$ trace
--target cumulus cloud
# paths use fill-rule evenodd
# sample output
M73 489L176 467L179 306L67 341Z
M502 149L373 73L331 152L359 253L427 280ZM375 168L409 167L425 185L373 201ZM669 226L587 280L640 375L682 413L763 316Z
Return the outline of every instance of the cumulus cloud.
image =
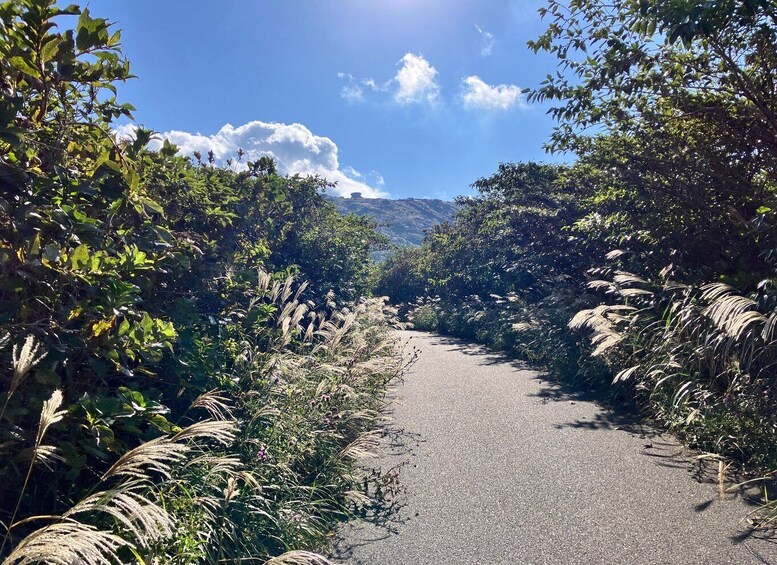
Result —
M472 75L463 79L463 89L461 95L462 102L465 108L487 110L491 111L500 110L507 110L514 107L528 107L521 88L515 85L489 85L477 76Z
M402 105L424 102L433 103L438 99L440 87L436 79L438 72L423 56L407 53L400 61L401 66L394 79L399 86L393 98Z
M364 102L368 93L392 93L394 101L401 105L425 103L433 104L438 100L440 89L437 79L438 71L421 55L406 53L398 63L400 67L394 77L383 82L379 82L370 77L364 78L358 78L349 73L339 72L337 76L347 83L340 89L340 96L350 104Z
M228 158L236 159L237 149L242 148L245 153L242 161L255 160L263 156L270 156L276 160L280 172L287 174L318 175L338 185L329 191L342 195L348 195L352 192L361 192L364 197L383 197L387 194L372 184L383 187L383 180L377 172L363 175L351 167L341 167L338 154L338 147L330 138L316 135L300 123L289 124L252 121L238 127L226 124L216 134L208 135L173 130L160 135L179 147L181 153L189 155L198 150L203 156L212 150L219 164L224 164ZM126 127L117 129L117 134L121 136L128 133ZM151 148L156 148L162 144L157 141Z
M493 34L485 30L476 24L475 27L481 37L481 56L488 56L492 54L493 49L495 41Z

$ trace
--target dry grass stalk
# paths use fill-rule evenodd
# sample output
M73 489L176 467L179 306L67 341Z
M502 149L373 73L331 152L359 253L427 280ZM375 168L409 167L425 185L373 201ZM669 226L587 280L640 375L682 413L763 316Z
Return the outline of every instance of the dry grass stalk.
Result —
M181 442L188 439L201 438L213 440L224 445L229 445L234 441L237 430L237 423L233 420L219 421L221 420L204 420L190 425L179 432L170 439L171 442Z
M222 421L231 420L234 418L232 405L230 399L221 395L221 391L217 390L212 390L202 394L191 404L191 408L199 408L207 411L213 419Z
M379 446L380 440L380 434L376 431L370 431L362 434L355 440L342 449L339 455L344 459L348 458L357 460L369 457L374 456Z
M10 532L16 520L20 506L30 480L36 461L43 459L46 464L56 455L56 449L52 446L44 446L42 442L50 426L62 420L67 411L59 411L63 399L61 390L55 390L50 399L44 402L41 412L36 439L24 481L19 493L16 504L0 549L0 555L10 538Z
M160 437L142 444L122 455L100 479L104 481L116 477L121 477L139 479L147 479L150 472L156 472L166 478L170 477L172 464L182 462L190 449L188 445L171 441L165 437Z
M134 490L142 485L139 481L123 485L118 488L99 492L92 495L83 500L63 515L65 519L80 514L100 512L109 515L123 526L141 546L147 547L152 543L172 535L174 526L173 518L163 508L152 502Z
M24 344L19 350L18 343L14 345L12 355L14 370L10 388L9 389L10 393L16 390L30 370L42 361L47 354L46 352L40 353L40 344L36 343L34 335L29 335L26 339Z
M58 410L62 403L63 397L61 390L55 390L50 399L44 402L39 421L38 430L35 443L36 447L41 446L44 437L50 426L62 420L68 411L62 411Z
M3 406L0 410L0 421L4 415L9 401L24 381L31 369L41 362L46 356L47 352L40 353L40 344L36 343L34 335L28 335L21 349L15 343L12 351L13 373L8 388ZM8 333L0 339L0 349L9 343L10 337Z
M266 561L264 565L336 565L319 554L306 551L290 551Z
M54 565L111 565L119 561L118 550L123 547L134 547L130 542L110 532L100 530L92 526L75 521L70 520L49 525L34 532L22 540L1 565L29 565L43 563Z

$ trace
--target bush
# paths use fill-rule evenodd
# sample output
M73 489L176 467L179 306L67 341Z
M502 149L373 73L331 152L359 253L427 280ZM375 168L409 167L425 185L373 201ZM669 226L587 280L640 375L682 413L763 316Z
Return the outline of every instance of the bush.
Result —
M420 272L428 284L423 295L439 296L435 311L438 330L476 339L549 366L568 379L604 385L645 406L692 445L766 473L776 466L777 413L773 370L777 239L777 152L773 140L777 131L774 57L777 29L773 6L767 4L622 2L612 5L586 0L569 4L553 0L539 12L553 21L531 47L557 56L559 67L529 98L547 104L558 123L549 141L549 149L570 152L577 159L565 167L531 163L501 164L493 176L476 181L477 197L461 199L456 220L432 230L406 272Z
M369 222L341 215L320 196L327 183L319 178L282 177L268 158L224 169L182 156L167 140L157 152L146 148L154 133L137 127L131 139L116 139L115 119L131 119L132 105L118 102L115 84L129 78L129 64L122 58L119 33L106 21L74 6L63 8L48 0L27 0L0 5L0 367L0 423L0 521L7 526L0 549L4 563L52 561L95 563L131 561L185 563L239 559L263 559L291 549L313 549L325 541L329 526L364 501L354 457L366 451L387 384L402 371L388 331L391 314L379 300L357 300L366 284L371 250L382 241ZM78 16L73 30L56 26L70 16ZM296 284L294 274L311 284Z

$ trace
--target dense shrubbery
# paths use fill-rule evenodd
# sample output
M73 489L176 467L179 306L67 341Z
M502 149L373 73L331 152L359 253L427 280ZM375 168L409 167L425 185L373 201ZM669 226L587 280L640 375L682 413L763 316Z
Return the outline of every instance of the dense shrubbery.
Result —
M389 314L379 300L353 302L366 287L370 252L383 241L368 221L340 215L320 194L324 180L280 176L269 158L243 164L239 154L229 169L183 157L166 141L158 152L146 149L153 133L139 128L132 139L117 139L113 131L116 118L131 118L132 106L117 101L115 83L129 78L129 64L121 57L119 36L107 22L75 7L60 8L48 0L25 0L0 5L0 362L4 372L0 386L0 520L4 563L129 561L183 563L266 558L289 550L314 548L324 541L332 523L364 501L353 460L366 449L386 384L401 370L388 331ZM76 16L69 31L67 16Z
M531 45L557 55L561 67L531 97L556 103L550 111L560 121L549 148L572 152L577 158L570 166L502 165L493 177L476 182L479 196L462 200L458 219L431 232L421 250L386 265L378 288L390 294L396 287L421 305L409 315L418 325L473 337L550 365L568 376L615 384L622 393L638 399L694 445L764 470L777 467L777 379L773 367L777 336L777 296L775 292L777 141L777 11L771 2L713 3L643 2L621 1L606 5L586 0L567 5L552 0L543 12L553 21L545 34ZM410 297L405 290L424 288Z
M578 310L598 303L595 295L583 292L587 269L593 265L597 255L603 254L603 246L577 236L568 229L582 213L586 195L569 181L569 170L564 167L528 163L524 164L502 164L496 174L475 183L481 196L459 199L460 212L455 222L438 226L429 234L423 247L397 256L382 266L376 289L396 302L405 302L403 310L417 329L432 329L481 341L495 348L507 350L528 360L551 365L560 373L570 376L600 376L603 371L601 362L588 360L581 350L581 340L567 331L566 324Z

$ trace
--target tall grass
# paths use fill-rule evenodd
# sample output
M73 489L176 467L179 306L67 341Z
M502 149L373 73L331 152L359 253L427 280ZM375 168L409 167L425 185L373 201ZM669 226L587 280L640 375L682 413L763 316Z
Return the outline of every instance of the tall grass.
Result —
M364 299L341 307L331 297L323 308L303 300L305 285L296 285L292 277L280 282L260 272L254 297L248 301L244 314L250 320L252 310L273 305L272 316L260 327L233 329L227 341L235 360L224 388L203 393L191 403L176 430L145 441L121 454L97 475L90 492L75 502L58 501L59 513L34 514L36 485L62 471L56 443L47 443L47 436L70 418L59 389L43 404L38 429L30 446L23 441L4 446L10 461L27 461L14 510L4 532L2 565L34 563L93 564L128 562L187 564L247 561L278 563L326 563L316 552L326 545L332 526L370 502L368 484L358 462L372 451L387 384L401 375L403 366L390 326L394 312L380 299ZM30 338L21 346L14 347L14 368L6 381L5 402L17 391L19 381L33 373L44 355ZM4 464L6 476L12 478L19 466Z
M722 468L737 464L753 478L745 483L763 482L763 510L759 519L764 526L776 523L777 509L767 495L777 467L777 329L777 298L769 281L763 281L753 293L745 294L726 284L686 285L673 280L668 269L652 281L614 268L602 271L608 278L589 282L589 287L605 292L610 298L607 304L580 311L569 324L573 330L589 330L594 353L612 369L615 383L628 386L652 408L652 412L691 446L714 456Z

